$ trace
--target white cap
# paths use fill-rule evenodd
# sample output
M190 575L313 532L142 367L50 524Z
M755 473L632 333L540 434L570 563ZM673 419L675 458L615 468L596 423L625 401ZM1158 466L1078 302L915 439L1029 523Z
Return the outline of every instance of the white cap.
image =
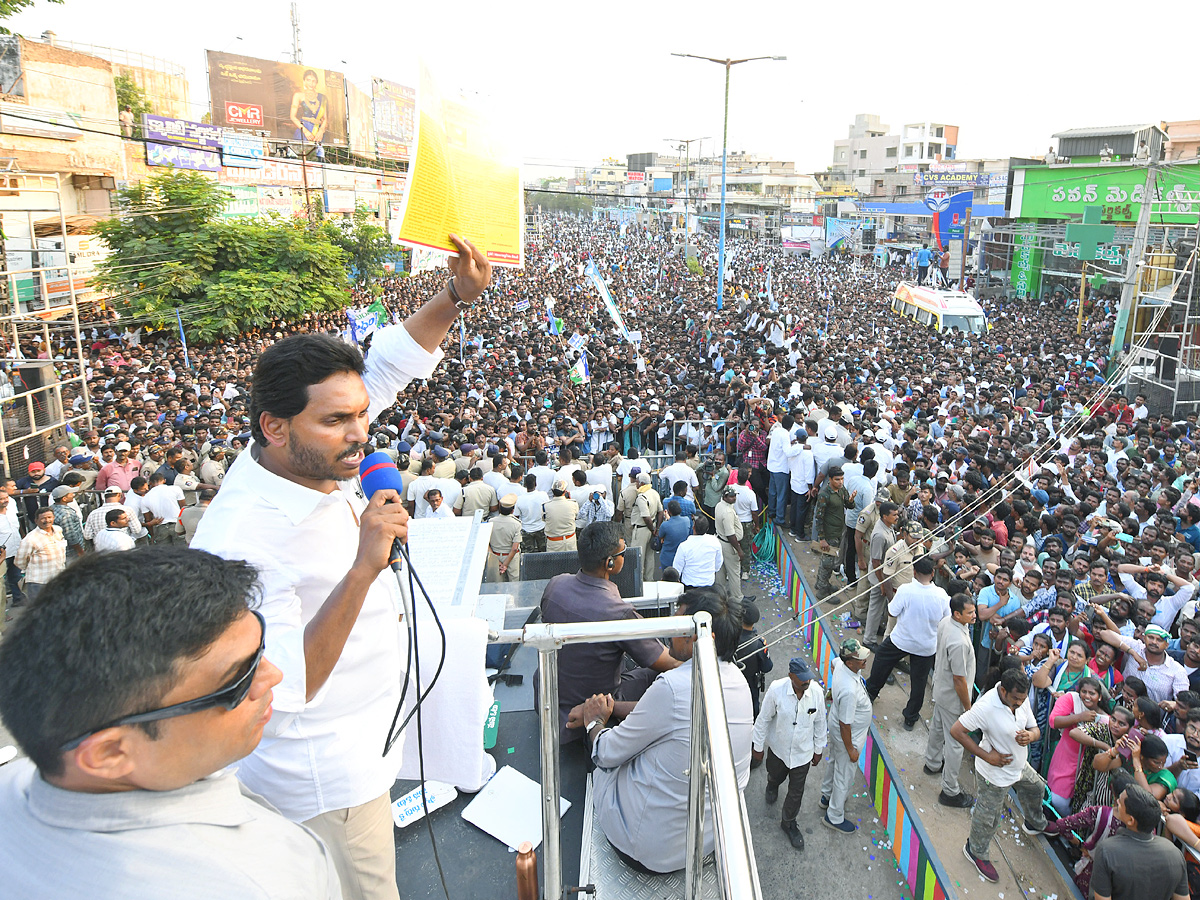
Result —
M824 439L828 441L833 441L837 439L838 435L837 429L835 425L830 424L826 426L823 433Z

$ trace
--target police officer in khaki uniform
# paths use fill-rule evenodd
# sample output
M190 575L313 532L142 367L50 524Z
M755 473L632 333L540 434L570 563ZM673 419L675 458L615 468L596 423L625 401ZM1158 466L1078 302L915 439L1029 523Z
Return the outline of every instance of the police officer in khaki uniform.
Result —
M552 487L552 497L543 507L547 545L547 551L552 552L576 550L576 520L579 508L577 503L566 496L568 488L567 483L561 479L555 481Z
M654 552L650 549L650 542L657 529L663 510L659 494L651 487L652 479L648 473L640 473L636 479L637 495L632 504L631 517L632 546L642 547L643 579L647 581L654 579L657 572L657 563Z
M632 533L632 527L633 523L632 510L634 502L638 495L638 488L637 475L640 474L640 469L636 473L632 471L628 486L620 490L617 502L614 520L620 522L622 529L622 536L629 547L633 542Z
M507 494L499 500L498 514L490 520L492 526L485 572L485 581L489 583L511 582L519 581L519 558L522 535L520 520L513 515L517 499L517 494Z
M498 503L496 491L483 481L483 470L478 467L474 467L469 470L469 481L455 507L455 514L468 518L472 517L477 510L482 510L485 517L496 511Z
M716 534L721 544L723 563L722 571L729 601L741 602L743 598L741 583L741 572L743 556L741 541L743 534L743 526L739 519L734 505L737 495L736 489L730 484L723 489L722 501L715 507L715 520Z

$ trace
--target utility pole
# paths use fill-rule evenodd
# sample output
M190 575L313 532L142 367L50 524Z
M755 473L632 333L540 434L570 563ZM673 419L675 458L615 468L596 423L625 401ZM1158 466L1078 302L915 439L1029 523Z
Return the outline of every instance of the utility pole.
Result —
M685 150L684 184L685 198L684 208L685 230L685 260L687 257L687 247L690 241L689 218L690 194L689 190L690 180L690 143L699 142L707 138L697 139L664 139L670 142L678 142L678 149Z
M1157 188L1157 166L1153 160L1148 165L1143 195L1133 241L1129 251L1118 313L1109 353L1109 373L1113 370L1114 360L1123 347L1133 303L1140 278L1140 267L1147 240L1152 212L1152 204Z
M290 16L292 36L292 63L298 65L302 64L302 52L300 42L300 31L297 7L297 3L293 1L290 5Z

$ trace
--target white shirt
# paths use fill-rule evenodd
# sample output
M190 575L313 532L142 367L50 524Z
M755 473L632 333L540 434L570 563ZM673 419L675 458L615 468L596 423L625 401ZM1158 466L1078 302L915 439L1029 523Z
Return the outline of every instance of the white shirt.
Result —
M966 731L983 730L979 745L985 751L995 750L1012 757L1007 765L996 767L976 756L975 763L977 773L996 786L1009 787L1018 781L1027 761L1028 749L1016 742L1016 731L1037 727L1036 719L1027 698L1014 712L1001 701L998 686L980 696L970 710L962 714L958 721Z
M660 477L666 482L668 490L672 490L676 482L683 481L687 486L685 496L689 499L694 500L693 488L699 488L699 483L695 471L684 462L676 462L660 470Z
M915 579L898 588L888 606L889 614L898 618L890 637L893 644L902 651L919 656L934 656L936 652L937 629L940 621L950 614L949 597L946 591L934 584L924 585Z
M736 497L734 505L739 521L746 523L751 521L754 513L758 508L757 496L749 486L735 483Z
M824 753L827 743L828 728L824 700L824 690L817 680L810 681L803 695L797 698L790 676L773 681L764 694L759 714L755 722L752 739L753 750L769 748L790 770L808 764L816 753Z
M776 422L770 431L767 458L767 468L769 472L781 473L790 471L788 456L788 451L791 444L791 435L780 423Z
M720 541L714 534L690 535L678 546L672 565L679 571L681 583L692 587L709 586L715 583L715 577L723 563L723 558Z
M596 466L586 472L585 474L588 484L603 485L606 489L611 490L613 473L611 465L605 464L600 466Z
M519 495L514 512L521 522L522 531L531 533L545 530L545 524L543 517L544 512L543 507L549 500L548 494L538 490Z
M180 510L180 502L184 500L184 493L182 488L162 483L150 489L141 499L141 504L153 517L163 519L165 523L173 523L178 521Z
M507 478L496 471L485 472L483 479L484 483L493 488L498 498L506 495L511 489L511 484Z
M432 475L422 475L414 479L409 486L405 498L409 502L414 503L414 517L419 518L427 516L430 510L430 506L425 498L425 493L434 488L442 489L444 479L437 478Z
M401 741L385 757L380 754L400 697L407 633L400 620L402 603L395 574L386 568L371 585L336 666L313 700L307 700L303 631L356 560L359 536L358 516L368 504L356 481L340 483L333 493L323 494L272 474L257 462L254 443L230 467L221 489L201 521L191 546L227 558L248 560L259 569L262 592L260 609L267 621L267 656L283 673L282 682L274 688L274 712L257 750L239 764L238 779L294 821L304 821L328 811L361 805L389 791L400 769ZM412 378L428 378L443 355L440 349L430 355L399 325L376 331L363 380L371 400L367 418L374 419Z
M811 448L802 443L789 445L787 453L790 475L790 486L792 491L798 494L806 493L816 480L816 467Z
M537 480L537 490L548 494L552 489L554 483L558 477L558 473L553 469L548 466L539 465L534 467L529 470L528 474L534 475Z
M135 549L135 541L124 529L108 527L95 535L93 542L96 552L102 553Z
M19 521L16 510L16 501L10 498L5 514L0 514L0 545L6 549L6 556L9 561L14 559L22 541L19 530Z

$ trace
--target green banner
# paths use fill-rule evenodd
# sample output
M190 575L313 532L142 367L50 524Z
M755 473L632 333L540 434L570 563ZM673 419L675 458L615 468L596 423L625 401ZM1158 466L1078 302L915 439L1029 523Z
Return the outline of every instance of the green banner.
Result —
M1133 224L1137 220L1145 192L1146 170L1144 166L1122 166L1099 164L1062 167L1033 167L1014 170L1013 208L1010 213L1014 218L1063 219L1082 215L1085 206L1102 206L1102 221ZM1170 201L1170 207L1154 217L1154 224L1194 224L1200 207L1195 195L1200 189L1200 163L1191 162L1187 164L1173 164L1160 168L1156 174L1157 196L1150 199Z
M1037 247L1037 224L1032 222L1022 222L1017 225L1014 241L1014 252L1010 283L1018 297L1037 297L1042 267L1043 250Z

